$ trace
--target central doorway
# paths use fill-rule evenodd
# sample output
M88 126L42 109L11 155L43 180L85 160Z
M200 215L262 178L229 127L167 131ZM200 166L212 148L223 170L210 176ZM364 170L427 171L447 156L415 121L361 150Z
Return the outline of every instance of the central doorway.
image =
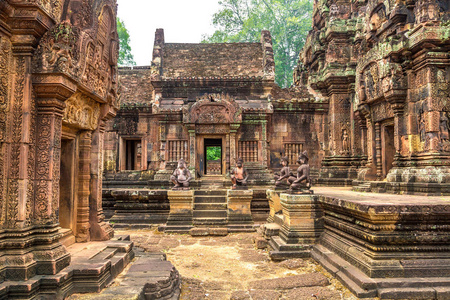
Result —
M204 175L222 175L222 155L223 151L222 144L222 139L212 138L205 138L204 141L204 163L205 161Z

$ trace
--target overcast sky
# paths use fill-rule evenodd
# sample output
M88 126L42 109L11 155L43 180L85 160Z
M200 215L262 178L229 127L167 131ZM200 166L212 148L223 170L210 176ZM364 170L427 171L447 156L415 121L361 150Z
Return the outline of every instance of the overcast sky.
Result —
M218 0L118 0L118 16L124 23L130 34L132 52L135 60L138 66L149 65L151 61L153 48L154 34L157 28L164 28L165 42L196 43L201 41L202 34L210 34L214 32L214 28L211 23L213 14L219 10Z

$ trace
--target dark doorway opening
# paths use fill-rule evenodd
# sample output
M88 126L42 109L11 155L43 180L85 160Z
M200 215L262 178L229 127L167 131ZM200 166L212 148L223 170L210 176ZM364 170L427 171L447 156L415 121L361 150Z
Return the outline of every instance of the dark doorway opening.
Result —
M393 166L394 156L395 156L394 133L394 126L392 125L385 125L384 128L382 136L382 167L383 177L386 177L389 171Z
M139 140L126 140L126 146L125 144L126 150L126 165L125 163L126 170L138 170L140 169L141 149L141 141Z
M62 228L74 230L74 213L75 209L74 192L74 188L75 180L74 182L75 170L74 166L75 162L75 139L61 139L61 152L60 175L60 193L59 216L59 221Z
M204 161L206 162L206 166L204 171L206 175L222 175L222 139L204 139Z

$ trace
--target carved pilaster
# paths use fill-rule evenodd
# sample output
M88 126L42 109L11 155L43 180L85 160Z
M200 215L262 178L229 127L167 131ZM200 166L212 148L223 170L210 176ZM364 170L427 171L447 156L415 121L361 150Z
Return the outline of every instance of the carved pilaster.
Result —
M91 240L108 240L114 236L114 232L110 224L104 221L105 217L103 213L102 202L102 185L103 163L103 151L105 127L105 121L100 121L98 128L94 132L92 136L91 168L90 185L90 203L89 207L90 221L91 226L90 231Z
M381 150L382 152L381 137L381 126L379 122L376 122L375 125L375 135L376 155L376 164L377 174L376 174L378 179L381 179L382 175L382 160L381 162L382 157Z
M236 164L237 155L236 152L236 135L237 131L240 126L240 124L231 124L230 127L230 168Z
M262 153L262 159L264 167L267 167L268 165L268 160L267 162L268 157L267 152L267 122L268 121L264 120L262 122L261 120L262 134L262 139L261 144L262 142L262 147L261 151Z
M195 168L196 161L195 148L195 129L190 129L189 132L189 148L190 162L190 166L191 168Z
M58 222L59 192L59 185L61 156L61 141L62 119L65 107L64 101L75 92L75 87L72 83L62 76L33 76L33 86L37 96L37 128L39 128L36 133L36 170L34 212L34 222L41 224L46 224L50 221L56 223Z
M395 149L397 154L401 153L401 134L403 129L402 126L403 111L404 105L402 104L395 104L394 106L393 104L394 118L394 143Z
M83 131L79 136L79 155L78 186L78 199L77 220L76 233L75 233L77 242L86 242L90 240L89 205L89 198L91 193L90 186L90 178L91 174L90 167L91 165L92 131Z

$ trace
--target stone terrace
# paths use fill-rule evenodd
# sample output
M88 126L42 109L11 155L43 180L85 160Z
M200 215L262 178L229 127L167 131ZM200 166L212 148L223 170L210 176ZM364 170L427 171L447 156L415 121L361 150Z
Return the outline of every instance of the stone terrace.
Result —
M352 300L357 298L353 295L328 273L312 260L293 259L282 262L271 262L267 251L255 249L253 241L257 234L248 233L232 234L225 237L192 237L188 235L168 234L161 234L152 230L143 230L135 231L128 230L124 231L117 231L118 234L130 234L135 245L146 251L153 252L164 252L179 272L182 278L182 291L180 299L300 299L304 300L313 299L345 299ZM99 295L90 294L73 296L69 299L106 299L105 295L120 297L116 287L120 283L116 283L110 288L105 290ZM114 290L114 295L109 291Z

